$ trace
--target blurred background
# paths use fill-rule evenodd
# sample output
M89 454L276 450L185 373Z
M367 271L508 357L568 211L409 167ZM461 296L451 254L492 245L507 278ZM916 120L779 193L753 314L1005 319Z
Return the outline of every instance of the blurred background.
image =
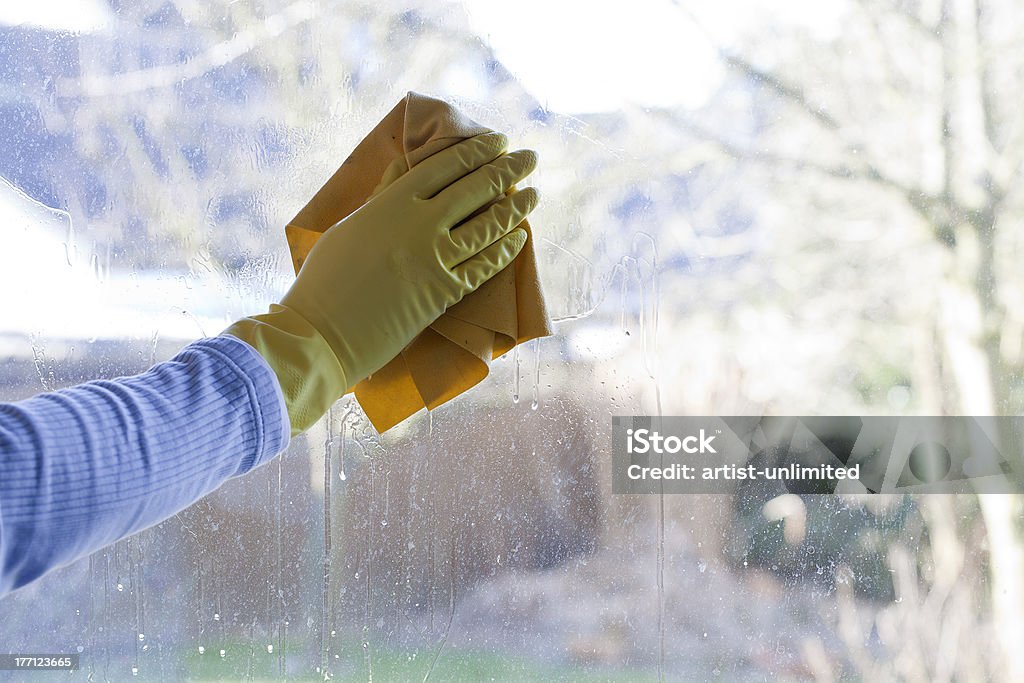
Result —
M1018 496L801 496L783 491L663 497L610 494L611 415L1014 415L1024 404L1023 192L1024 120L1020 115L1024 15L1013 0L682 1L638 0L628 3L347 1L39 0L0 5L0 400L16 400L90 379L133 374L278 299L292 278L283 227L373 126L411 89L444 98L542 156L533 179L544 197L532 221L555 334L497 360L487 381L451 403L378 437L350 396L282 456L164 523L112 546L0 601L0 648L8 652L81 652L76 679L431 680L1021 681L1024 675L1024 509Z

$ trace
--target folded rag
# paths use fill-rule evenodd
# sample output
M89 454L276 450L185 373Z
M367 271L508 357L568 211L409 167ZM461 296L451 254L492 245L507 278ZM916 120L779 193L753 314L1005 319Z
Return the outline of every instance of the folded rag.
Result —
M471 388L489 375L489 362L528 340L553 334L540 285L531 229L525 220L520 225L530 236L514 263L453 306L414 339L395 359L354 387L355 396L377 432L383 432L425 407L431 410ZM403 172L437 152L467 138L490 131L441 100L411 91L360 143L330 179L285 228L296 274L320 234L364 204L387 172L395 173L395 162Z

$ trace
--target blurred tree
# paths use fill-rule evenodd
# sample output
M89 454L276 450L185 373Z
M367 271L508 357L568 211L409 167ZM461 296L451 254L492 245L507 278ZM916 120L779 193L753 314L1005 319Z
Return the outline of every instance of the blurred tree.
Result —
M850 215L849 202L865 202L885 231L929 236L917 244L917 259L939 265L938 277L918 281L901 272L883 274L890 286L903 287L902 297L920 301L926 337L938 341L942 351L927 352L931 362L916 366L914 386L922 412L973 415L1019 414L1024 406L1021 291L1024 286L1014 255L1020 252L1024 206L1020 177L1024 160L1024 126L1018 112L1019 75L1024 67L1024 27L1017 4L1000 0L857 0L844 4L834 27L777 27L783 35L745 37L742 47L721 47L720 56L735 78L749 89L748 97L734 98L741 110L747 106L755 135L744 139L715 123L680 115L678 122L732 158L770 168L781 198L832 230L851 230L828 216ZM1024 546L1020 537L1021 502L1017 496L980 496L989 542L993 614L1007 664L1007 680L1024 680ZM891 234L872 239L869 253L857 253L856 246L845 254L847 265L871 272L862 257L898 268L911 266L889 261L883 247ZM787 234L786 247L813 255L816 235ZM1020 471L1020 453L1010 451L1011 464ZM1007 433L1003 447L1019 446ZM843 265L829 258L829 268ZM825 296L838 296L830 287Z

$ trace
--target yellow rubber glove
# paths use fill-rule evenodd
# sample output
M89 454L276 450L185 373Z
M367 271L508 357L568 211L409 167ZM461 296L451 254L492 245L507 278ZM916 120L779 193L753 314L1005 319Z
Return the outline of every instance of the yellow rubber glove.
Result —
M280 303L271 305L269 313L242 319L225 330L257 349L279 377L294 434L307 430L333 403L363 379L389 362L416 336L448 308L511 263L526 242L527 233L516 227L535 207L539 197L532 187L498 199L535 168L537 157L530 149L505 154L507 139L501 133L487 133L465 140L433 155L399 177L385 179L367 203L325 232L312 248L295 281Z

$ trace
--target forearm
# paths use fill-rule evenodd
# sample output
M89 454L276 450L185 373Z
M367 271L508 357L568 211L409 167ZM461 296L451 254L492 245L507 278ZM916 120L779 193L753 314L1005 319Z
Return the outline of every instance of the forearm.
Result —
M138 376L89 383L10 404L0 404L0 596L35 579L46 572L173 515L230 479L272 458L288 444L288 419L273 372L255 351L237 339L224 335L189 345L175 357Z

